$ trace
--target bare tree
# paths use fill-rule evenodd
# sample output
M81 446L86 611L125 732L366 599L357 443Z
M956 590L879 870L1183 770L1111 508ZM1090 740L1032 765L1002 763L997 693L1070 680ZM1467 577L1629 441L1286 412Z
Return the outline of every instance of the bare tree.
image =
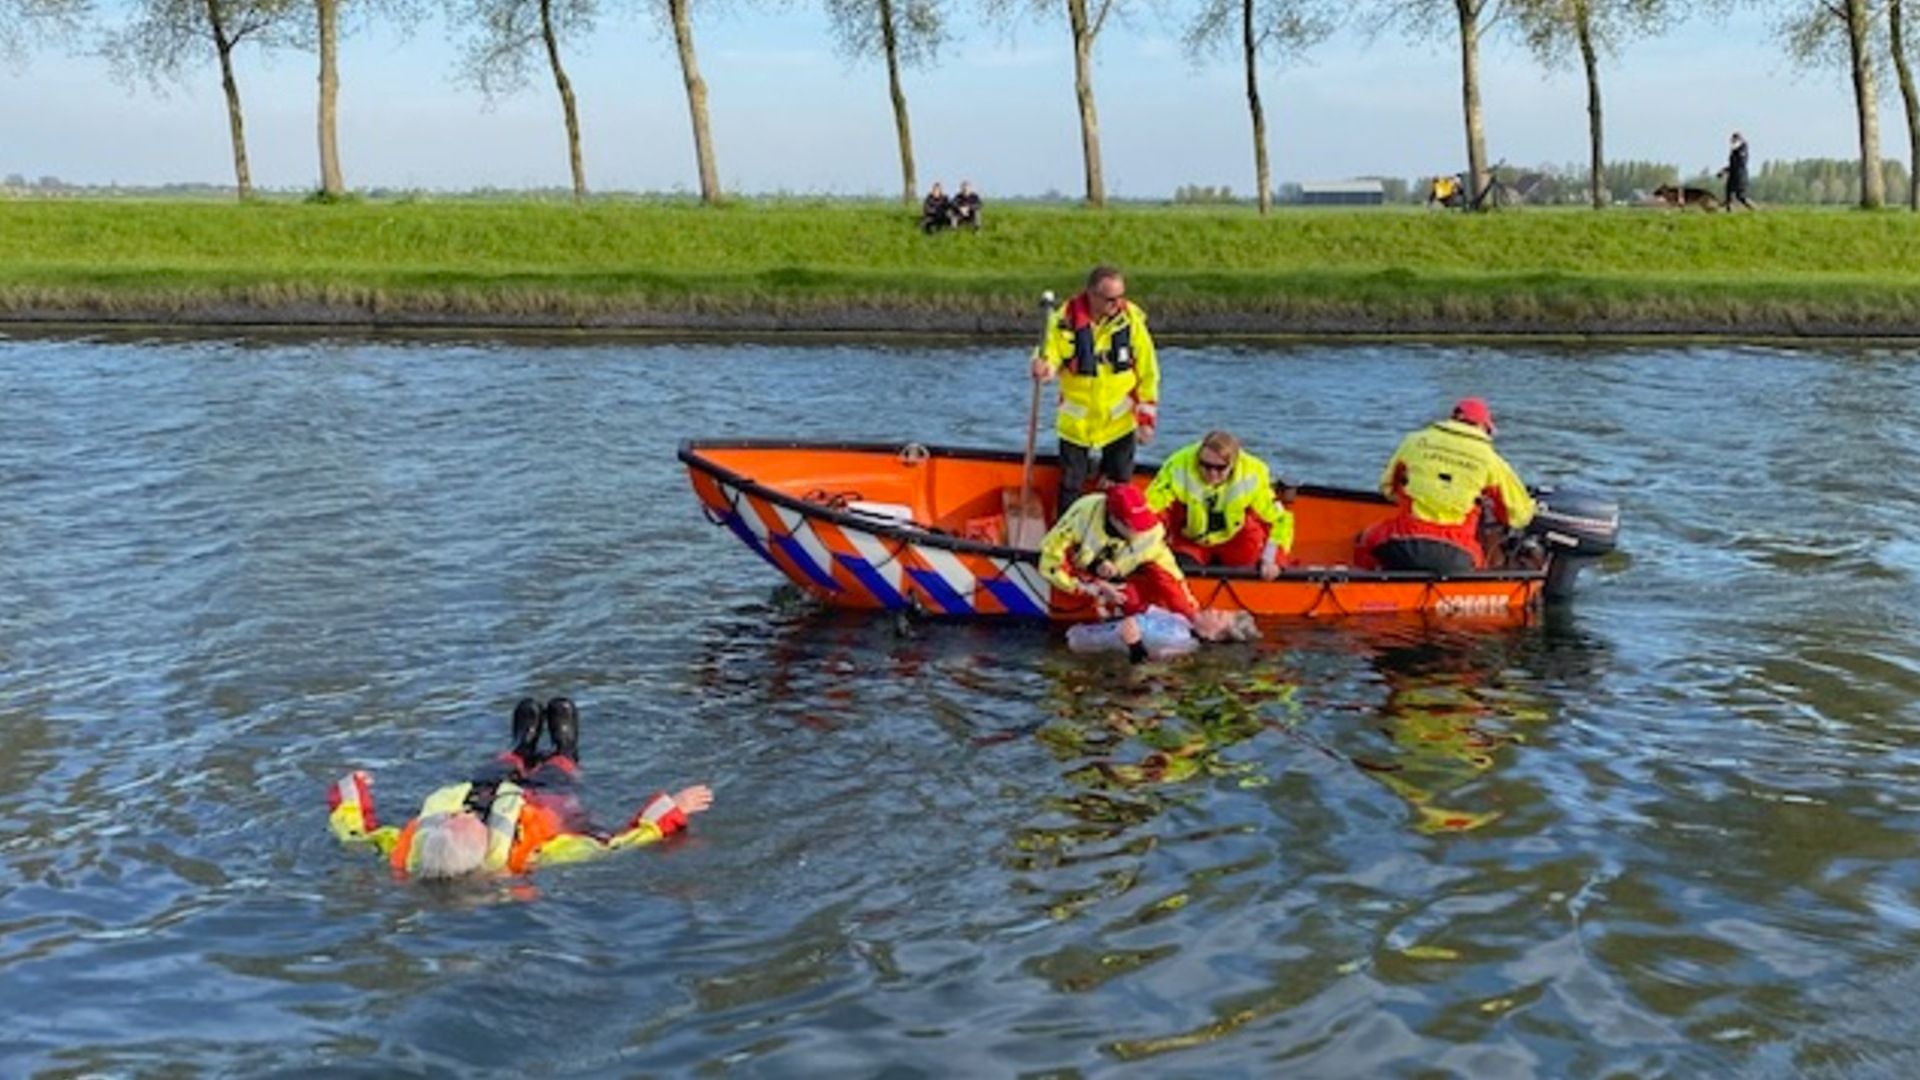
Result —
M530 78L531 58L537 49L545 58L561 102L566 133L574 199L581 202L588 195L576 98L561 58L561 42L592 33L598 14L597 0L447 0L451 22L470 28L460 66L461 75L490 99L525 88Z
M1080 123L1087 205L1104 208L1105 194L1097 114L1091 76L1092 54L1097 39L1110 17L1118 15L1125 0L1094 0L1090 8L1088 0L1065 0L1074 56L1076 101ZM1004 18L1022 13L1047 14L1052 10L1053 0L985 0L988 12Z
M1657 29L1662 24L1667 8L1665 0L1511 0L1519 28L1530 49L1545 66L1553 67L1565 62L1572 51L1579 55L1587 88L1590 144L1590 200L1595 209L1606 206L1602 97L1599 76L1600 53L1616 51L1628 37Z
M1834 62L1844 56L1853 86L1860 151L1860 207L1874 210L1884 205L1884 176L1880 152L1873 38L1875 14L1866 0L1813 0L1812 5L1782 25L1790 53L1798 63L1808 66Z
M1497 21L1499 12L1495 6L1500 0L1451 0L1460 48L1462 98L1470 182L1469 199L1486 189L1488 177L1485 131L1479 84L1479 43L1486 29ZM1434 31L1437 11L1443 10L1437 0L1376 0L1384 23L1396 23L1409 32L1423 38Z
M133 84L143 77L154 86L185 80L187 66L210 49L218 60L227 111L238 198L245 200L253 196L241 98L233 63L234 50L245 41L267 46L290 44L297 35L291 26L292 0L140 0L131 11L131 21L107 34L101 47L119 77Z
M337 64L340 0L314 0L317 29L316 37L319 61L317 126L322 193L329 197L340 197L345 190L337 143L337 104L339 83Z
M1920 211L1920 93L1916 89L1905 41L1903 10L1902 0L1888 0L1889 46L1904 104L1909 144L1908 183L1907 202L1910 209Z
M722 197L717 175L708 114L706 85L698 69L688 0L665 0L671 28L673 32L688 100L702 199L706 204L717 204Z
M1259 210L1264 216L1271 210L1271 180L1267 144L1265 114L1259 87L1258 60L1263 54L1281 58L1297 55L1328 37L1336 22L1330 0L1205 0L1187 28L1185 37L1188 51L1196 60L1233 39L1236 28L1244 66L1246 93L1251 120Z
M885 62L901 162L904 201L910 206L916 201L918 192L908 109L900 77L900 66L931 60L945 37L944 22L939 0L826 0L828 13L843 51L850 57L868 56L878 47Z

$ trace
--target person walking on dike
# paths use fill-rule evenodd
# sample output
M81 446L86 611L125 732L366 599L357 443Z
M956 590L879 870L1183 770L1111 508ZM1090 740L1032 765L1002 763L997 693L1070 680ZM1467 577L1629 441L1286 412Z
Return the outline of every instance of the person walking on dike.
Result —
M705 785L693 785L673 794L655 793L617 832L594 828L567 787L578 773L579 719L575 704L563 697L554 699L541 711L530 698L517 705L514 717L515 748L497 759L509 768L506 776L486 776L436 789L423 801L418 814L401 827L378 825L372 797L372 776L357 770L333 784L328 793L330 830L341 843L370 846L386 857L396 874L422 880L450 879L477 873L522 874L538 866L575 862L655 842L686 827L688 818L711 807L712 791ZM551 751L538 753L541 726L546 727L553 743Z
M1273 482L1267 465L1243 449L1240 440L1230 432L1215 429L1198 442L1176 451L1162 466L1146 493L1149 507L1165 516L1172 552L1184 568L1216 564L1229 567L1257 566L1263 580L1273 580L1279 573L1281 557L1292 550L1294 515L1274 497Z
M1731 134L1728 164L1722 172L1725 182L1725 196L1723 203L1725 210L1730 213L1734 211L1736 202L1750 210L1757 209L1747 196L1749 176L1749 146L1739 132Z
M1144 493L1127 483L1078 498L1063 514L1042 540L1039 563L1041 575L1062 592L1093 597L1103 614L1138 615L1152 605L1193 619L1199 609L1166 542L1163 522L1149 509Z
M1097 463L1098 475L1123 486L1131 480L1136 446L1150 444L1157 426L1159 371L1145 311L1125 298L1125 277L1114 267L1102 265L1091 270L1085 290L1056 310L1044 342L1032 360L1032 375L1039 380L1061 380L1056 425L1059 439L1060 483L1056 507L1061 516L1081 494Z
M1460 573L1484 567L1486 560L1479 538L1483 499L1499 523L1509 528L1523 528L1535 516L1534 500L1509 464L1492 448L1496 428L1486 402L1477 396L1460 399L1449 417L1407 435L1381 475L1380 490L1397 502L1399 512L1362 533L1356 545L1356 564L1365 569L1416 570L1445 574Z

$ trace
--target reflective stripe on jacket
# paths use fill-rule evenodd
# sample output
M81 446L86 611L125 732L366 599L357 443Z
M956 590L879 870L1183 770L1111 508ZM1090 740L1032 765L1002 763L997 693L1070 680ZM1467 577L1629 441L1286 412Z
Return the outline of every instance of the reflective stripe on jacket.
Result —
M1294 533L1294 516L1274 498L1270 471L1262 461L1242 449L1224 481L1210 485L1198 464L1203 444L1195 443L1176 451L1162 466L1147 490L1148 506L1158 513L1179 502L1186 513L1181 535L1208 548L1225 543L1239 533L1250 510L1270 525L1269 541L1281 552L1290 552Z
M1380 489L1419 520L1449 526L1478 521L1478 499L1484 494L1492 500L1497 516L1510 528L1523 528L1535 513L1534 501L1508 463L1494 449L1489 435L1474 425L1446 419L1407 435L1381 475Z
M1061 378L1056 428L1062 441L1098 450L1132 433L1136 429L1135 409L1138 404L1157 405L1159 381L1156 352L1147 327L1146 312L1126 301L1120 313L1097 322L1092 319L1087 295L1083 292L1057 309L1041 355Z
M1092 568L1103 560L1110 563L1122 579L1146 564L1158 565L1180 580L1185 578L1167 545L1164 526L1157 526L1128 540L1108 532L1105 494L1099 491L1077 499L1043 538L1040 554L1040 573L1064 592L1078 592L1080 580L1090 577Z

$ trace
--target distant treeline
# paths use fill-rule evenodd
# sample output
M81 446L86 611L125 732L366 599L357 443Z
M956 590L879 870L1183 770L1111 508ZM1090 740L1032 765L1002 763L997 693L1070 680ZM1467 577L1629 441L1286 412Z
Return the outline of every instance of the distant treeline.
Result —
M1861 180L1857 162L1851 159L1810 158L1762 162L1750 180L1749 197L1764 204L1851 205L1861 201ZM1681 183L1720 192L1724 181L1712 171L1702 170L1683 178L1679 165L1662 162L1625 160L1606 163L1601 186L1610 204L1644 203L1660 185ZM1501 180L1517 192L1522 202L1537 205L1576 205L1590 201L1589 169L1580 164L1548 165L1525 169L1502 165L1494 170ZM1380 183L1386 204L1424 203L1431 177L1363 177ZM1223 204L1244 201L1229 187L1192 184L1176 188L1173 202L1181 204ZM1908 182L1908 167L1898 160L1883 159L1882 176L1886 190L1906 190ZM1274 190L1275 201L1284 204L1302 203L1302 184L1285 181Z

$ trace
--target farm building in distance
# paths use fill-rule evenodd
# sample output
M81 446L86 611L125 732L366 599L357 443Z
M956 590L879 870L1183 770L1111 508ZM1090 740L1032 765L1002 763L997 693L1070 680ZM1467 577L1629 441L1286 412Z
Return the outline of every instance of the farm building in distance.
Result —
M1303 182L1300 186L1300 204L1305 205L1332 205L1345 206L1368 205L1383 205L1386 201L1384 184L1378 179L1326 182Z

